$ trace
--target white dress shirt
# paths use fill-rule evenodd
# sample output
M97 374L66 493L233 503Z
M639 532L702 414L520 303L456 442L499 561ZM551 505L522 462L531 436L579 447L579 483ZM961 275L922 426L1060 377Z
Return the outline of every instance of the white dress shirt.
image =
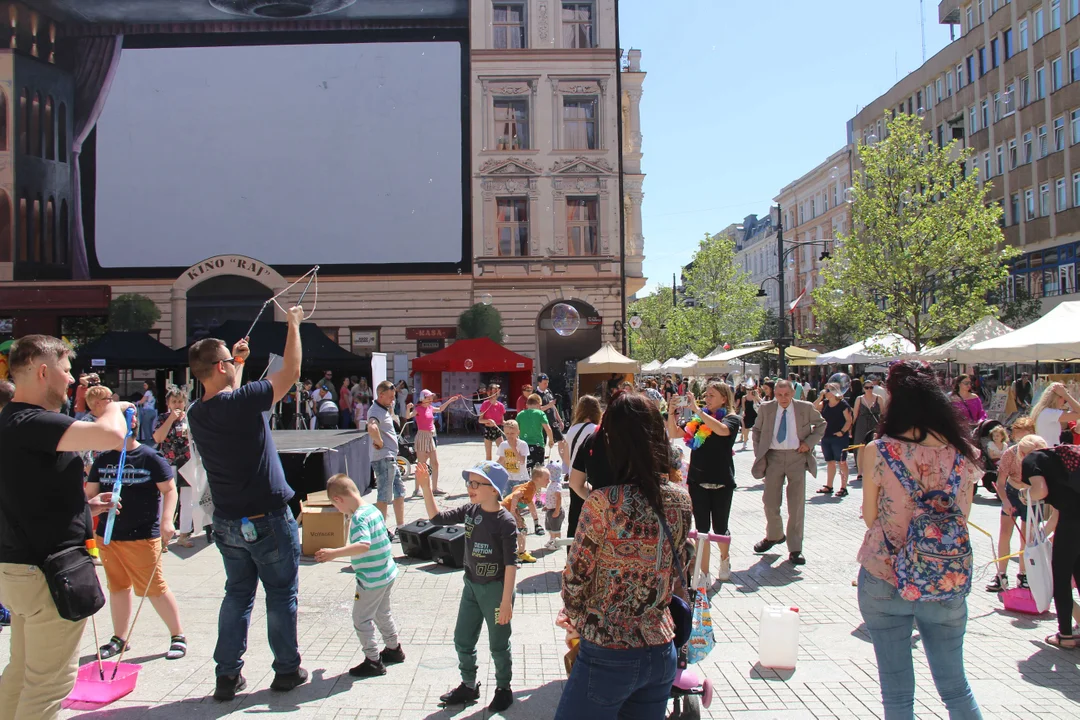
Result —
M785 409L777 404L777 408L773 431L773 441L770 448L776 450L798 450L800 444L797 427L793 401L789 406ZM786 437L784 441L780 441L778 436L781 420L786 414L787 418Z

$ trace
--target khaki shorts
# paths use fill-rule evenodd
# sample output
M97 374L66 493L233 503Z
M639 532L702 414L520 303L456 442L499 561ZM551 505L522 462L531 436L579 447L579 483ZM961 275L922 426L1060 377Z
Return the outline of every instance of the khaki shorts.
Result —
M113 541L106 546L103 542L99 545L101 561L105 571L109 592L121 592L133 588L136 596L142 597L144 593L150 597L161 596L169 590L164 578L161 557L161 542L160 538L124 541Z

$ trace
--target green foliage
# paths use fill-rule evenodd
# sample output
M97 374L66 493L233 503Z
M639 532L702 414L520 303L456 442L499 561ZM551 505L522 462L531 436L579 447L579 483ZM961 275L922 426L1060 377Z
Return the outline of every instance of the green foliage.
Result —
M469 339L487 337L499 344L503 344L503 325L501 315L494 306L479 303L472 306L460 314L458 322L457 339Z
M756 338L764 322L765 312L756 299L757 287L736 263L733 240L723 235L705 235L685 272L685 297L694 299L696 306L688 307L681 296L673 306L671 288L660 288L654 293L631 304L627 313L642 317L642 328L630 330L634 358L644 362L681 356L691 351L702 357L726 342L734 345Z
M1042 313L1041 309L1042 305L1041 300L1031 296L1023 287L1017 287L1014 297L1010 299L999 300L999 311L998 320L1012 328L1019 328L1039 318Z
M152 329L160 318L160 311L154 302L149 298L143 295L134 293L127 293L114 298L110 303L108 325L109 329L115 331L132 331L143 332Z
M103 316L69 316L61 318L61 335L67 339L77 351L80 347L98 338L108 330L107 318Z
M863 169L855 173L852 236L839 236L832 260L822 271L822 285L814 290L815 310L826 323L848 324L859 338L885 332L900 334L921 350L930 340L952 336L984 316L999 312L990 300L1007 278L1006 262L1019 252L1005 245L998 223L1003 211L997 204L988 203L989 182L979 187L976 170L965 179L961 170L972 151L959 149L955 140L941 149L923 129L919 117L902 113L889 123L889 136L872 146L862 144L858 150Z

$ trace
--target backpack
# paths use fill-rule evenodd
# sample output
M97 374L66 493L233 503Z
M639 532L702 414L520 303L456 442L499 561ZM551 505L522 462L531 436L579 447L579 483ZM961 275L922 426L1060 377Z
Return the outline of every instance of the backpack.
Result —
M961 484L960 470L964 457L959 451L946 483L947 490L924 491L910 474L893 446L879 440L877 444L880 453L916 505L903 546L898 549L894 547L882 529L885 543L892 557L900 597L910 601L944 601L969 595L972 583L973 557L967 520L955 501Z

